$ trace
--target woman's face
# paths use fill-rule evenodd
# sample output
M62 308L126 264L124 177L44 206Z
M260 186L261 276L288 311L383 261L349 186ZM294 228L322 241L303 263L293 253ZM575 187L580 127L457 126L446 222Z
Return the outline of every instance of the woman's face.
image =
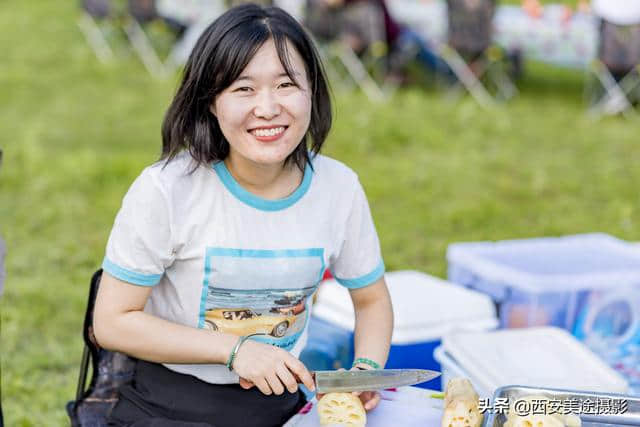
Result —
M238 79L216 97L210 111L217 117L220 127L230 146L230 155L233 161L239 160L263 166L272 165L281 165L300 143L309 126L311 114L311 97L308 79L303 60L293 46L287 41L290 64L298 85L287 76L286 72L278 57L274 42L270 39L264 43L240 75Z

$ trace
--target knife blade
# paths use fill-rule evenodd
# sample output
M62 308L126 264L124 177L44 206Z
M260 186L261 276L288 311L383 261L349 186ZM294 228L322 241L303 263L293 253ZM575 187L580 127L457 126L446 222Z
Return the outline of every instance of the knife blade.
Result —
M315 383L317 392L322 394L332 392L370 391L417 384L431 380L441 375L441 373L435 371L416 369L376 369L372 370L342 371L314 371Z

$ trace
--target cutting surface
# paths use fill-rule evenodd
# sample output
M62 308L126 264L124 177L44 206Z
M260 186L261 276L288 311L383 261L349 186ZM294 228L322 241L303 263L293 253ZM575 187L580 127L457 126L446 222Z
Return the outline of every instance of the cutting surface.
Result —
M439 427L442 414L442 400L431 398L430 395L436 392L413 387L403 387L394 391L386 390L382 392L382 399L379 405L374 410L367 413L367 427L387 427L391 426L416 427ZM317 402L314 398L305 408L286 423L283 427L320 427L317 409Z

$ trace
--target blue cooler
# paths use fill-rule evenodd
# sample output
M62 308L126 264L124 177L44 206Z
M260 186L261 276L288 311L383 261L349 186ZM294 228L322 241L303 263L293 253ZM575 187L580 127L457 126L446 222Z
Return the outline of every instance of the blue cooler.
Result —
M490 295L497 305L501 328L512 328L536 326L555 326L568 330L608 362L630 382L634 394L640 394L640 305L640 250L637 246L605 234L595 233L561 237L489 242L456 243L449 246L447 253L449 281Z
M480 293L455 286L441 279L416 271L398 271L386 273L385 277L392 300L394 312L394 327L390 354L385 368L420 368L440 371L440 365L433 357L434 348L439 347L442 335L455 330L482 331L494 329L498 326L494 305L490 298ZM353 343L354 311L348 290L333 280L327 280L320 285L310 321L308 342L300 358L310 369L325 369L350 368L353 358ZM441 390L441 380L438 378L419 386L430 389Z

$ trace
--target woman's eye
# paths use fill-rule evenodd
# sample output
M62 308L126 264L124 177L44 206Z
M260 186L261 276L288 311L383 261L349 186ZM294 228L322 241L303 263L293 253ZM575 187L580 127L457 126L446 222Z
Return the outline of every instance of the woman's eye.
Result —
M233 92L248 92L252 90L250 87L239 87L235 89L234 88Z
M296 87L297 85L295 83L291 82L283 82L285 83L281 83L280 86L282 88Z

